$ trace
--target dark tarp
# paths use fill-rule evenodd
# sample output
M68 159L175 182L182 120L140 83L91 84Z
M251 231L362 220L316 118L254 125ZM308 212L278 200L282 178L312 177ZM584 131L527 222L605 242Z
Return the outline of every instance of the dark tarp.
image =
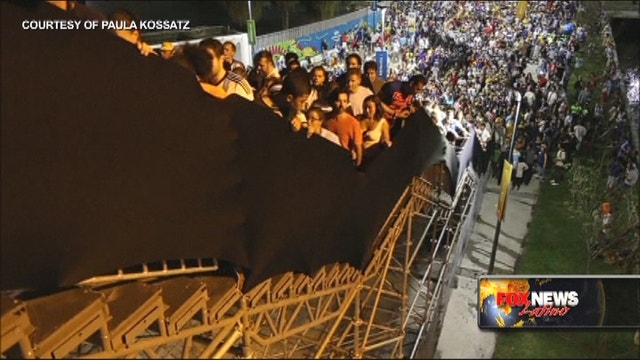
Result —
M310 273L324 264L341 261L360 265L363 250L351 239L340 238L339 230L352 215L348 211L367 178L355 171L349 152L319 137L308 139L301 134L292 133L287 123L273 115L270 110L248 103L240 97L225 100L232 112L234 127L240 134L236 146L238 154L235 165L242 176L239 194L247 217L246 250L250 259L250 270L246 285L250 287L273 275L291 270Z
M424 112L411 118L390 149L384 151L365 174L356 172L346 151L320 138L309 139L289 131L288 126L269 111L235 96L223 101L206 96L189 72L159 57L139 55L135 47L104 31L61 30L49 31L21 30L22 20L66 19L72 16L43 3L32 9L5 2L1 3L1 78L0 85L1 135L1 225L1 289L47 289L68 285L127 266L166 259L215 257L238 265L248 273L247 288L284 271L312 272L324 264L347 261L358 268L366 264L372 252L372 241L409 181L430 164L446 161L450 170L456 168L456 160L443 151L444 141ZM457 169L450 172L454 185Z

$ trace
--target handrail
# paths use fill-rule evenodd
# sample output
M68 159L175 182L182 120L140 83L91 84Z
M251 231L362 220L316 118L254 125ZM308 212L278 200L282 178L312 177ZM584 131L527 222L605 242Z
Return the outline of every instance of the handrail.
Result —
M116 274L96 276L90 278L79 282L78 286L99 286L122 281L151 279L161 277L168 277L173 276L217 271L219 267L218 261L214 258L199 258L190 260L186 259L178 259L179 267L174 267L171 263L176 261L166 260L156 263L146 263L140 264L141 271L134 271L128 272L124 269L118 269ZM157 267L160 265L161 269L155 270L152 268ZM189 263L195 261L194 265Z

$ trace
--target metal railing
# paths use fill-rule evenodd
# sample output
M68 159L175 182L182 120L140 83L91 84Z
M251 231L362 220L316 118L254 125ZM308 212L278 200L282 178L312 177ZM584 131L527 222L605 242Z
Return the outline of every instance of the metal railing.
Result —
M151 263L144 263L129 269L118 269L115 274L110 274L93 277L79 282L77 285L87 287L98 286L125 281L151 279L180 275L184 275L198 273L213 272L219 269L218 261L214 258L198 258L196 259L189 259L167 260Z
M254 47L254 52L265 49L270 46L284 41L296 39L308 36L320 31L337 26L341 25L348 22L359 19L363 19L369 14L370 10L368 9L362 9L357 11L326 20L273 33L261 35L256 37L256 43Z

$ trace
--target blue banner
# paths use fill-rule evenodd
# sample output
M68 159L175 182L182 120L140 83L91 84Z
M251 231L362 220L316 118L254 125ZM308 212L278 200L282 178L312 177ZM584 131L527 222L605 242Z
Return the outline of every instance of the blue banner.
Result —
M388 76L388 51L384 50L381 50L376 52L375 60L378 66L378 77L383 79L386 80Z
M327 28L309 35L289 40L275 44L269 44L272 46L278 46L282 56L287 52L299 52L302 57L311 57L321 53L324 44L328 50L334 49L342 44L342 35L359 28L366 24L374 27L381 22L381 10L374 12L370 12L362 17L357 19L352 20L340 25ZM273 48L268 50L273 52L278 50Z

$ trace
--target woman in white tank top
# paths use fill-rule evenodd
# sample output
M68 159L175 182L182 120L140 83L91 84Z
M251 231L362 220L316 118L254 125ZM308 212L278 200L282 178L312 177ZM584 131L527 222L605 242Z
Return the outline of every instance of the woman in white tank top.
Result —
M383 141L386 146L391 146L391 143L389 129L389 125L383 115L384 115L381 104L375 95L370 95L363 100L363 113L360 118L360 124L364 139L363 148L366 149Z
M359 170L365 170L368 165L386 148L391 146L391 141L388 121L384 117L384 112L379 99L374 95L370 95L363 100L363 113L359 118L360 126L363 133L363 158Z

